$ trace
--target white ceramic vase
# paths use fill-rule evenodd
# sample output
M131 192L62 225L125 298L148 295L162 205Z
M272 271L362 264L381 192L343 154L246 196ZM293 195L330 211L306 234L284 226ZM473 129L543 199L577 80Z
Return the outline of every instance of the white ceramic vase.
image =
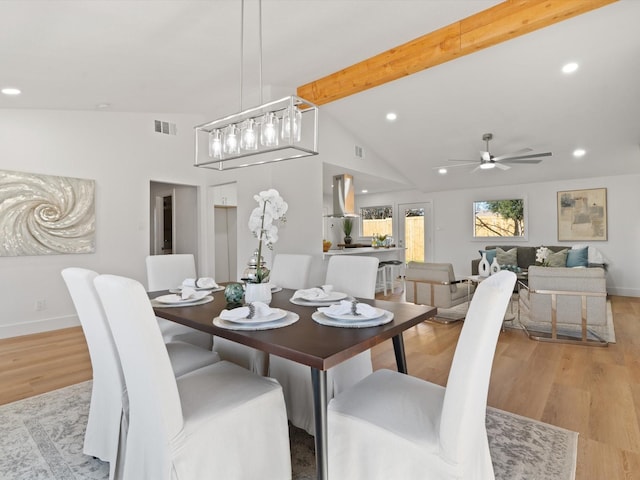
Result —
M488 277L490 274L490 265L486 257L486 252L482 252L482 257L479 263L478 268L478 272L479 276L484 277Z
M493 274L498 273L501 269L496 257L494 257L490 267L490 273Z
M272 297L271 290L271 285L268 283L247 283L245 286L245 303L250 303L258 301L269 305L271 301Z

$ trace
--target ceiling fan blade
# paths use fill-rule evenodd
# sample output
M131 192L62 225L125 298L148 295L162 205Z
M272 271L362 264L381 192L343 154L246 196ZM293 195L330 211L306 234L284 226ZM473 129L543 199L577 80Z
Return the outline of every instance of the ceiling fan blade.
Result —
M490 161L491 159L491 157L490 152L486 151L481 151L480 153L482 161Z
M455 162L465 162L469 163L471 162L476 163L476 161L468 159L448 159L448 161Z
M495 162L497 163L493 164L498 168L502 170L507 170L511 168L511 167L508 166L500 163Z
M521 154L532 151L532 149L527 147L517 151L509 153L510 154L505 154L495 157L494 158L495 161L498 161L509 158L515 158L513 157L518 156Z
M481 169L481 165L480 167L481 164L477 166L477 167L470 171L470 173L473 173Z
M544 152L542 153L537 153L528 155L524 155L512 157L505 158L501 161L504 163L512 162L513 161L517 161L514 163L518 163L518 161L542 157L552 156L552 152ZM530 163L528 162L519 162L522 163ZM539 161L533 163L539 163L540 159Z
M466 163L464 163L453 165L445 165L434 167L432 168L437 171L442 168L447 169L460 167L465 166L473 165L477 165L477 162L472 162L466 161Z
M509 159L501 162L501 164L519 164L517 165L524 164L538 164L542 162L542 159Z

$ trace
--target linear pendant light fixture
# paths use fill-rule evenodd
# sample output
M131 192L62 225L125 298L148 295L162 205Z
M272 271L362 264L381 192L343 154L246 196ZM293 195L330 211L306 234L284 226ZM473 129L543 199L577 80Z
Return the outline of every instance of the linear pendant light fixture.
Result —
M259 49L260 105L195 127L195 166L221 170L228 170L304 157L318 154L318 107L310 102L296 96L290 96L274 101L262 104L262 0L259 0ZM243 49L244 0L241 2L241 29L240 105L242 110L243 60Z

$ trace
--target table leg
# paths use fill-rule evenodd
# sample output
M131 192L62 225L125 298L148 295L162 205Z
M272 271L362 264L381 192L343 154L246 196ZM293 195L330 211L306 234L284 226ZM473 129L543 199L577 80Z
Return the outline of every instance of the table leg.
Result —
M406 374L407 372L407 365L404 346L402 332L392 338L397 367L398 372Z
M318 480L327 480L328 477L327 464L328 466L327 455L327 376L325 370L320 370L315 368L311 368L311 372L314 404L315 438L316 467L317 477Z

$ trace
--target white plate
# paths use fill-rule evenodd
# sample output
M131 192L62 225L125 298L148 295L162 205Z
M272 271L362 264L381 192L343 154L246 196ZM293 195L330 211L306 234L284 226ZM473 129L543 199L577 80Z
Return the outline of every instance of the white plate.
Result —
M342 292L333 291L328 293L326 297L318 298L306 299L303 297L298 297L294 299L303 302L323 303L334 302L339 301L346 298L348 295Z
M187 304L191 303L198 302L206 298L206 294L198 298L194 298L182 299L181 295L175 294L166 295L160 296L155 298L156 301L163 304L173 304L171 305L180 304Z
M383 325L392 321L395 315L392 312L384 311L384 314L380 317L372 319L367 319L359 321L345 321L332 318L326 316L322 313L317 311L312 314L312 319L316 322L322 325L345 328L365 328Z
M285 317L275 321L256 324L241 324L224 320L219 317L215 317L213 320L213 324L218 327L233 330L242 330L247 331L264 330L280 328L288 326L298 321L299 317L298 315L292 312L286 312Z
M271 286L271 293L276 293L282 291L283 288L281 287L275 286Z
M187 307L191 307L205 304L213 301L213 296L208 295L201 299L185 303L177 303L173 304L157 302L155 299L152 299L151 302L152 307L157 308L166 308Z
M375 314L369 316L346 314L336 314L326 311L331 307L325 307L327 308L318 309L321 313L327 317L337 320L348 321L354 321L371 320L376 319L385 314L385 310L377 308L375 308Z
M210 293L222 291L226 288L222 286L218 286L220 287L212 288L198 288L190 287L188 288L193 288L194 290L199 291ZM169 290L170 293L173 293L178 294L182 292L182 286L175 288Z
M226 322L230 322L240 324L255 324L271 322L282 319L287 315L287 311L280 309L272 309L276 310L270 314L266 316L260 317L247 318L231 319L220 319Z

